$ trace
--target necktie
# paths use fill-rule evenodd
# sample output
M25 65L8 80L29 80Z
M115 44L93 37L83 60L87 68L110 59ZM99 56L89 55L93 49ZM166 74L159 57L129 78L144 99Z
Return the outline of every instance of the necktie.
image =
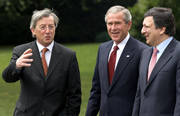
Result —
M49 50L47 48L43 48L42 52L42 56L41 60L42 58L42 63L44 71L44 75L47 76L47 73L48 69L46 60L45 55L45 53Z
M157 58L157 54L158 50L157 48L154 48L153 52L150 63L149 63L148 76L147 80L149 80L151 73L156 63Z
M108 64L109 78L109 83L111 84L112 83L112 79L114 74L114 70L116 61L116 56L118 48L119 50L118 46L114 46L113 50L110 56L110 58Z

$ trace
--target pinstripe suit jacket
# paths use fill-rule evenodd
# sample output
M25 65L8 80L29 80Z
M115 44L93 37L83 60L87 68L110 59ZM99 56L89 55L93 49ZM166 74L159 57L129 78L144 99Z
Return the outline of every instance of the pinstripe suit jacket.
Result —
M3 72L3 79L7 82L15 82L20 80L21 89L19 98L17 102L15 111L13 116L64 116L70 116L68 115L78 116L80 111L81 97L81 93L80 78L79 69L75 53L69 49L62 46L62 45L55 42L54 46L53 46L51 58L48 70L47 77L44 76L43 69L42 65L39 51L35 41L29 43L18 46L14 48L12 57L10 63L7 67ZM20 70L17 70L15 64L17 59L22 55L24 51L29 48L33 49L32 50L33 55L32 57L33 61L31 67L25 67Z

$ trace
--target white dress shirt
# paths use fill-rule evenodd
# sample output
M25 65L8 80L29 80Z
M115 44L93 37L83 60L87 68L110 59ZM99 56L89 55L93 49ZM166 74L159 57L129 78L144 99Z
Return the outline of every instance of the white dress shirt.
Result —
M116 69L118 62L123 51L125 46L126 45L128 40L129 40L130 36L129 32L128 34L124 40L122 41L117 45L119 49L117 51L116 59L115 68L113 69ZM116 46L116 43L114 42L112 47L110 51L108 61L109 61L111 53L112 53L114 46Z
M49 46L45 47L49 50L45 53L46 63L47 61L47 66L49 67L50 60L51 58L52 50L54 45L54 41L52 41L52 42ZM42 55L42 49L44 48L46 48L42 45L37 41L36 41L39 51L41 57Z

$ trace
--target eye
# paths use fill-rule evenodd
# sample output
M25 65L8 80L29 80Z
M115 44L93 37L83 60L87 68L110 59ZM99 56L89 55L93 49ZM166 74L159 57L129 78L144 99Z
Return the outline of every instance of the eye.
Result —
M39 26L40 30L45 30L46 29L46 25L41 25Z
M108 22L107 24L108 26L112 26L114 24L112 22Z
M47 27L51 30L54 29L55 26L54 25L50 25Z
M52 30L55 28L55 25L41 25L40 24L39 29L44 31L45 30L47 29Z
M122 23L120 22L115 22L115 25L120 25Z

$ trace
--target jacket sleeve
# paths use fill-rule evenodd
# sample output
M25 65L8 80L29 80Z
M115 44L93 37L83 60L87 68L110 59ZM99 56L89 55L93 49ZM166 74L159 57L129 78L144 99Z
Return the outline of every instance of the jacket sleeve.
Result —
M174 115L172 116L179 116L180 114L180 59L177 64L176 75L176 102L174 111ZM179 59L179 58L178 57L178 59Z
M100 102L101 94L100 83L99 76L98 65L99 53L98 51L98 55L95 68L94 74L92 82L92 86L90 94L90 96L87 107L86 116L95 116L97 115L100 108Z
M140 102L140 88L139 83L138 81L138 85L136 94L134 102L133 113L132 111L132 116L139 116Z
M14 47L13 52L9 65L6 67L2 73L2 75L3 79L7 82L15 82L19 80L21 72L22 69L16 69L16 61L19 57L16 47L15 49Z
M67 100L65 109L65 113L66 115L64 116L78 116L80 112L81 100L81 90L80 75L78 63L75 53L72 56L72 58L70 62L70 66L68 76L68 84L67 97L66 101Z

